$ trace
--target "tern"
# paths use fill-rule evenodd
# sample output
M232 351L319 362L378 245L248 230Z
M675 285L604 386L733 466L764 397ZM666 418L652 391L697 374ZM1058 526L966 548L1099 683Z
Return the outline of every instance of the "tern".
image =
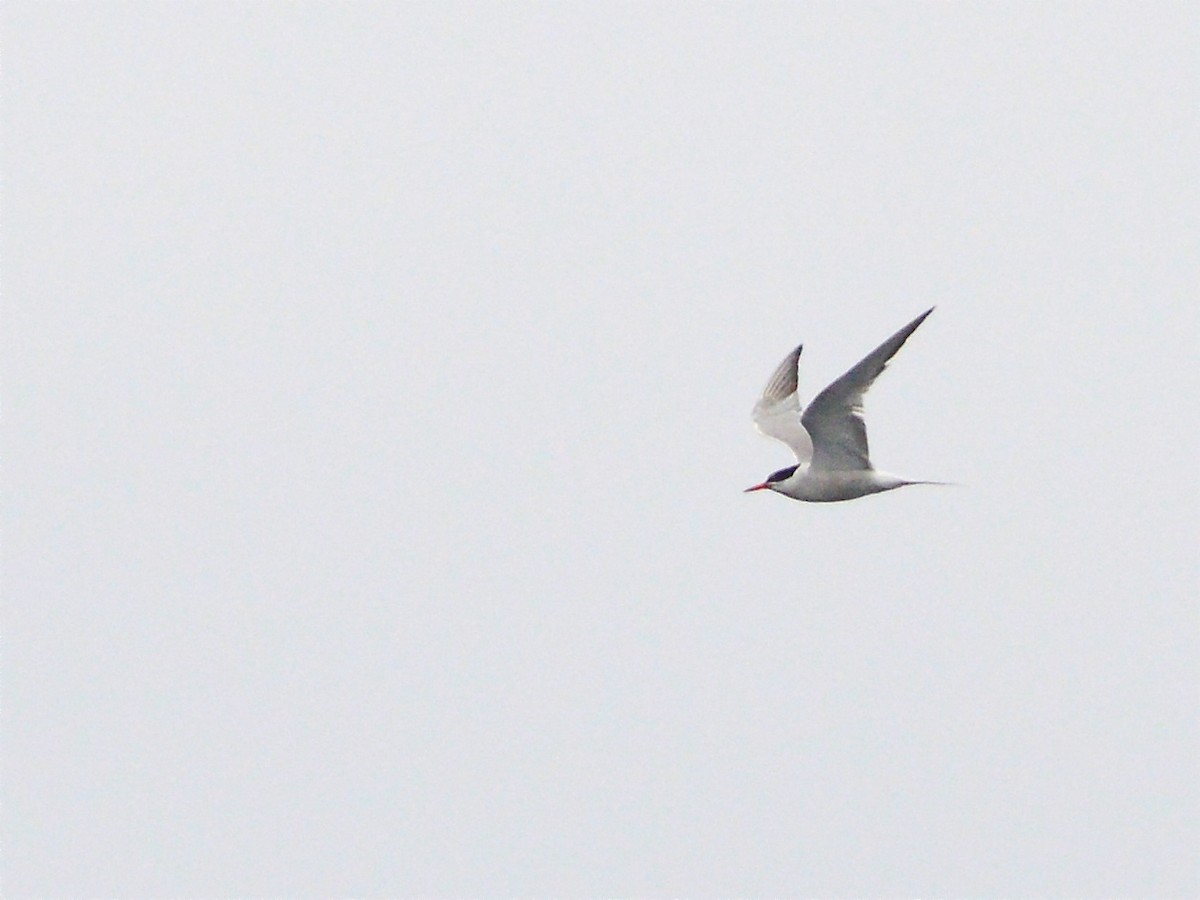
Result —
M798 366L803 345L796 347L776 369L753 410L753 420L759 432L787 444L797 456L797 464L772 473L765 481L744 491L770 490L801 501L818 502L844 501L913 484L945 484L941 482L909 480L874 469L870 460L863 410L864 395L907 339L932 312L933 307L911 321L817 395L802 412L798 396Z

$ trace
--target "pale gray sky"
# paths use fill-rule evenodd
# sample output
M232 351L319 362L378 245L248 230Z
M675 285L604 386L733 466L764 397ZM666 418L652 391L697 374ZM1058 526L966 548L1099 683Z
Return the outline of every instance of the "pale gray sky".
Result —
M9 897L1193 897L1200 894L1198 768L1197 198L1200 19L1193 4L4 4L4 894ZM748 410L777 360L804 340L803 394L814 392L920 311L938 305L868 398L873 456L891 472L964 482L819 507L741 491L792 459L752 432Z

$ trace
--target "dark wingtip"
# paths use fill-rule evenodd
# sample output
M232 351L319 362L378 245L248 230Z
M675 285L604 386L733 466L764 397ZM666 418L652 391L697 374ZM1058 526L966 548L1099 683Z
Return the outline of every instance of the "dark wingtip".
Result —
M910 324L910 334L928 318L936 308L936 306L931 306L931 307L916 317Z

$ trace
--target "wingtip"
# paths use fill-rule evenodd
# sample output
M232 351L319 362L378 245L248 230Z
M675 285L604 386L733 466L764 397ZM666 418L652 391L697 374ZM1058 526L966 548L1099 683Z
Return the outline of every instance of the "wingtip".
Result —
M914 318L910 324L913 329L914 329L922 324L935 310L937 306L932 306Z

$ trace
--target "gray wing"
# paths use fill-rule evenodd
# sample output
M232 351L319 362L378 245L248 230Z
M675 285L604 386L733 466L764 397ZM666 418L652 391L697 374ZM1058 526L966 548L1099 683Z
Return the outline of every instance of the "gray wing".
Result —
M804 412L801 421L813 442L812 468L826 470L870 470L869 450L863 413L863 397L890 360L915 330L934 309L930 308L898 331L842 376L817 395Z
M780 440L791 448L800 464L806 464L812 456L812 441L801 422L800 405L798 398L798 365L803 345L794 349L777 367L753 410L752 417L758 431L764 435Z

